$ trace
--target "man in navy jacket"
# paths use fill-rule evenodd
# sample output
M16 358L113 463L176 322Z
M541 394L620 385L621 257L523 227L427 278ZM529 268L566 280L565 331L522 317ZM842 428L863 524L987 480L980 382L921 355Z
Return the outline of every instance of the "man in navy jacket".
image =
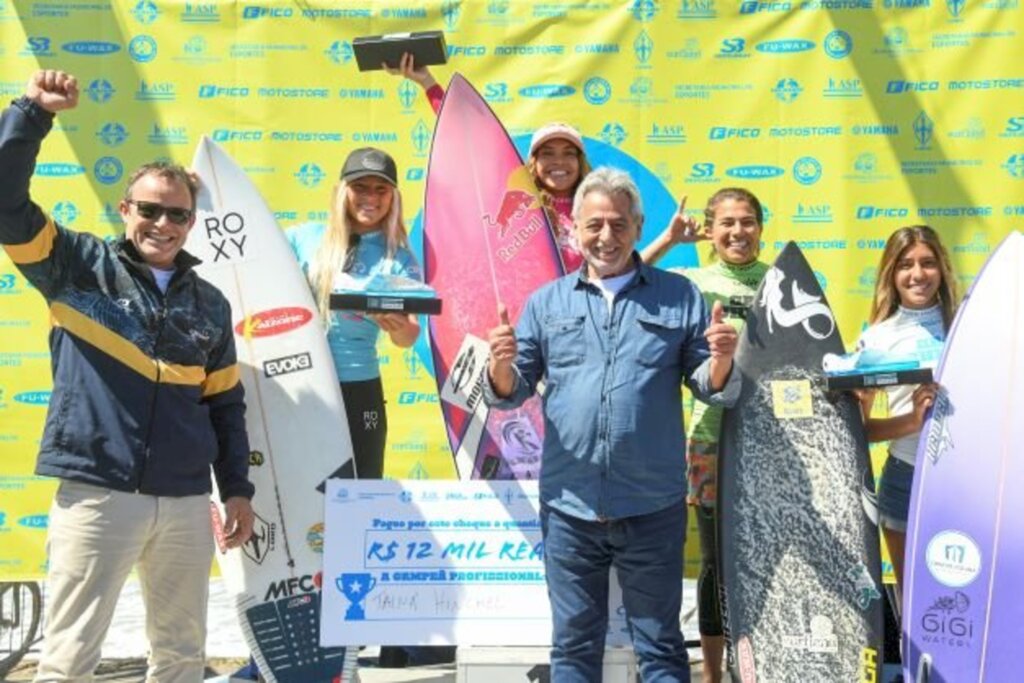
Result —
M125 224L125 237L109 242L64 228L30 199L28 188L39 150L57 112L74 108L78 101L77 81L67 73L45 69L32 76L25 93L0 115L0 242L12 261L45 298L53 325L50 340L54 385L35 472L61 480L50 512L47 629L36 681L80 680L91 677L122 586L133 566L137 567L147 608L147 632L151 645L148 678L163 681L197 681L203 678L208 578L214 546L209 507L211 466L226 510L226 546L235 548L249 539L253 521L243 394L235 355L230 306L220 292L193 272L198 261L182 249L195 218L196 183L182 167L162 162L145 165L132 175L119 209Z

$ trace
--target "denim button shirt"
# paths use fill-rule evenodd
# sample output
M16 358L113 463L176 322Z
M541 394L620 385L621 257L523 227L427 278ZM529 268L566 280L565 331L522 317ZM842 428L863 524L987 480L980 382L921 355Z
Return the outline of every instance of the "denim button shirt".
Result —
M496 395L489 381L484 381L486 403L501 409L515 408L533 394L542 380L545 430L540 482L541 502L569 515L586 520L616 519L656 512L678 502L687 491L681 385L684 380L697 397L709 405L733 406L740 392L739 372L732 372L722 391L714 392L710 385L710 357L704 333L709 323L708 309L697 288L684 276L645 266L634 254L637 270L628 284L614 298L611 312L602 292L587 280L585 267L543 287L529 297L517 325L517 356L514 366L515 383L511 395L503 400Z

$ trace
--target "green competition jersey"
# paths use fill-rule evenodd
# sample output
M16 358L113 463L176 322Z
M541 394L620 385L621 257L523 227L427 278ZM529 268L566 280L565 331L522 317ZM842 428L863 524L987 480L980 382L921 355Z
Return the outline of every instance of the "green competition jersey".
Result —
M714 508L717 492L717 458L719 434L723 409L709 406L694 399L692 416L688 423L687 444L688 484L688 503ZM757 288L770 266L758 260L740 267L720 261L702 268L687 270L675 270L686 276L698 286L709 308L718 300L725 306L726 320L738 330L742 327L746 310L753 302Z

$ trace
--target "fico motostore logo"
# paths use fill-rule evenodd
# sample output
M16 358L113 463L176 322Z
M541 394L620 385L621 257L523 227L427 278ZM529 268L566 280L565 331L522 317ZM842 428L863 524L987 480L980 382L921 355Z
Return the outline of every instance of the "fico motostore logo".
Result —
M307 352L303 352L265 361L263 365L264 372L266 377L271 378L277 376L312 369L311 355Z

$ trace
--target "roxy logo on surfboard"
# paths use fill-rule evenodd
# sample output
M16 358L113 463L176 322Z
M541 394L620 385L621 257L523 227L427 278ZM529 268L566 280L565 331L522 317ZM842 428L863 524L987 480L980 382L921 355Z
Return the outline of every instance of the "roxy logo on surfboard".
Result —
M769 333L774 333L774 324L787 329L800 324L811 337L821 340L828 338L835 331L835 321L830 309L819 297L808 294L801 289L796 281L792 281L791 296L793 307L788 309L783 306L783 283L786 273L773 266L764 276L764 286L759 304L766 310ZM811 323L812 319L823 317L828 323L828 331L823 333L815 330Z
M212 261L215 264L227 262L238 262L248 256L247 247L247 234L244 234L246 227L245 221L242 215L236 212L229 212L221 216L208 216L203 220L208 243L213 250Z
M235 326L235 333L246 338L265 337L286 333L301 327L313 319L313 314L310 310L300 307L283 307L260 312L246 317Z

